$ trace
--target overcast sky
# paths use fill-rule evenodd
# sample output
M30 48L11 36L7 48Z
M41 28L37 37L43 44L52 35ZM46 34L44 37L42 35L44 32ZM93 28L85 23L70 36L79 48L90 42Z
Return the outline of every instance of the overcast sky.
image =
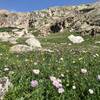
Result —
M13 11L28 12L29 11L38 10L50 7L56 6L71 5L77 5L87 3L92 3L96 1L97 0L0 0L0 8L3 9L1 8L6 9Z

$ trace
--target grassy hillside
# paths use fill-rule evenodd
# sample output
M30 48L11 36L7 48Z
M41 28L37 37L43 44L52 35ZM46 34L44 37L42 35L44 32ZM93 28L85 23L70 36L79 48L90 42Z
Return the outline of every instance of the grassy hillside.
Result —
M52 34L46 37L38 37L42 44L43 48L47 48L52 50L55 52L39 51L34 51L29 53L17 54L11 54L9 51L10 44L6 43L0 43L0 77L5 76L10 77L12 84L13 82L13 86L6 95L4 99L5 100L100 100L100 81L97 80L97 75L99 75L100 73L100 44L95 44L95 41L99 41L100 40L100 36L93 38L89 36L83 38L86 40L83 43L79 44L73 44L69 41L67 37L71 34L76 34L77 36L77 33L59 33L57 34ZM59 94L57 90L52 84L49 78L50 76L54 76L61 79L62 80L62 84L64 88L65 92L61 94ZM40 83L39 84L36 88L31 87L31 82L32 80L36 80ZM37 69L41 70L39 75L35 75L32 71L33 69ZM82 68L87 70L87 74L82 74L81 71ZM89 93L89 89L91 89L95 92L92 94ZM4 71L5 67L9 68L9 71ZM73 87L73 86L77 88L73 88Z

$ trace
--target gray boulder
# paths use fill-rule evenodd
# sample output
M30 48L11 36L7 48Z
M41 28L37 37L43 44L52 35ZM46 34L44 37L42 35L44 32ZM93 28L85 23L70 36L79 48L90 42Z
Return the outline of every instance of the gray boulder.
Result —
M26 42L30 47L35 48L41 48L42 47L40 42L34 37L27 39Z
M25 53L31 51L32 51L32 47L26 45L20 44L16 44L18 45L15 45L10 48L10 52L13 53L23 53L24 52Z
M77 36L71 35L67 37L69 38L68 39L73 43L78 43L76 44L81 43L85 40L80 36Z

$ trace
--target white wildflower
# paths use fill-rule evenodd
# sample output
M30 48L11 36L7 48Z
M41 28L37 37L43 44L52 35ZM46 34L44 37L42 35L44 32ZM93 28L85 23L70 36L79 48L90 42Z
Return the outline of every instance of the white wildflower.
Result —
M72 86L72 89L75 90L76 88L76 86Z
M90 94L93 94L95 92L91 89L88 90Z
M29 59L25 59L25 62L29 61L27 60Z
M50 76L50 80L52 81L56 80L56 77L52 76Z
M7 68L4 68L4 71L9 71L9 68L5 67Z
M62 61L65 59L61 58L59 59Z
M40 71L39 69L33 69L33 73L37 75L41 72Z
M99 57L99 54L96 54L97 57Z
M59 88L58 91L58 93L63 93L64 92L64 88Z
M75 63L75 61L72 62Z
M83 68L82 70L81 68L81 73L86 74L87 73L87 69Z
M34 65L37 65L39 63L35 62L34 61Z
M64 74L61 74L61 77L64 77Z

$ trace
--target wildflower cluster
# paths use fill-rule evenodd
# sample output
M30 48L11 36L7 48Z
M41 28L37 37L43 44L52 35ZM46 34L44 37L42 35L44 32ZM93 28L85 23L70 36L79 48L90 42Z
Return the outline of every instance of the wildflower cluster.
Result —
M62 86L62 81L60 79L53 76L50 76L50 80L51 80L54 87L56 87L56 88L58 91L58 93L63 93L64 91L63 84Z

